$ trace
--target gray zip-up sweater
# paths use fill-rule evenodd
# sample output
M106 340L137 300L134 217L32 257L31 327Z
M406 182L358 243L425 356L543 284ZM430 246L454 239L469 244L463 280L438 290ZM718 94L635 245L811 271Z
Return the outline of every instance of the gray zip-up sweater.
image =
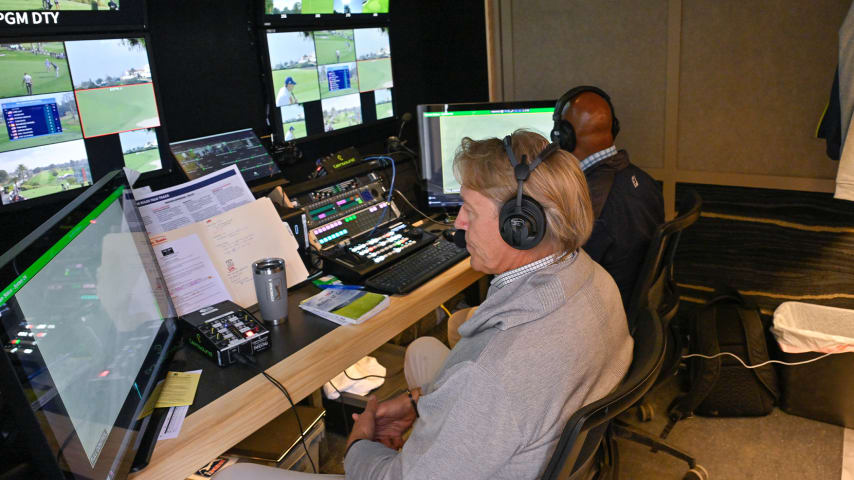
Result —
M612 278L581 250L574 262L562 261L520 278L502 288L490 287L485 300L473 316L458 329L462 337L450 354L438 376L418 400L419 417L402 451L392 450L377 442L363 440L352 445L344 461L347 479L466 479L534 479L540 476L569 417L581 406L601 398L614 388L626 373L631 362L633 342L629 334L619 292Z

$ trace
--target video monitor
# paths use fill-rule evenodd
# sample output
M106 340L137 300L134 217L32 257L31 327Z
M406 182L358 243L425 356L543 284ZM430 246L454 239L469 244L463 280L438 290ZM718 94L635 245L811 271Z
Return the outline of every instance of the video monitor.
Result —
M125 478L150 417L138 418L158 379L162 379L170 345L176 337L175 312L124 173L117 170L104 177L0 258L0 389L7 404L14 409L17 426L28 442L34 465L41 473L38 478L100 479Z
M92 31L129 30L139 30L147 26L145 0L0 0L0 25L12 35Z
M459 195L460 185L454 173L453 164L454 156L464 137L479 140L492 137L501 138L521 128L534 131L549 139L553 124L554 101L522 101L518 102L457 104L440 104L418 105L417 110L422 163L422 176L426 179L428 207L457 207L463 204Z
M392 97L393 81L388 27L337 29L302 31L268 31L266 37L271 73L272 93L280 118L281 131L276 133L286 141L301 139L379 120L394 117Z
M100 36L62 39L57 37L10 41L0 39L0 115L3 123L0 129L0 194L3 206L87 186L109 171L128 166L142 173L168 171L161 147L166 135L162 131L153 73L149 60L148 41L145 37L111 37Z
M244 179L248 182L254 180L263 179L279 173L279 169L254 132L250 129L236 131L171 143L170 148L179 165L190 180L195 179L217 170L236 164Z
M265 0L262 15L265 26L295 24L304 24L316 21L318 25L336 22L343 25L366 20L386 17L389 12L389 0Z

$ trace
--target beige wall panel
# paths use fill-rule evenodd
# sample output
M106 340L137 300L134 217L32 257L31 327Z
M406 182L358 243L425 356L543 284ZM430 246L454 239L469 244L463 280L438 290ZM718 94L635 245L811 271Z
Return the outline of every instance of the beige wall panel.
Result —
M837 164L824 155L825 142L814 138L815 127L827 101L837 61L837 33L851 0L776 1L772 0L708 0L683 2L678 131L678 169L817 178L834 178Z
M579 84L593 84L599 86L611 95L623 129L616 141L617 146L628 150L634 163L646 167L663 167L664 115L666 63L667 0L629 2L612 0L596 1L513 0L512 5L512 36L513 70L504 72L505 86L513 85L506 93L508 100L556 99L568 89Z

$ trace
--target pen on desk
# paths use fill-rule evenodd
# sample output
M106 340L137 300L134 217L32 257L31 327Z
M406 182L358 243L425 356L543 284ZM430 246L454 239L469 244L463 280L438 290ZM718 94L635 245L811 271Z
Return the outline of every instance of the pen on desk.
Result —
M330 284L319 285L320 288L325 289L349 290L364 290L365 288L364 286L356 285L331 284Z

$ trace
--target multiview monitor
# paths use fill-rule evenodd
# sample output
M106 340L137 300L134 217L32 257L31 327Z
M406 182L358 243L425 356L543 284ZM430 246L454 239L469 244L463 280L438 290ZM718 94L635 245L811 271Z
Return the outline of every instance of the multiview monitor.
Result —
M170 148L176 160L190 181L212 172L236 164L246 182L267 178L281 172L254 132L250 129L236 131L171 143Z
M99 36L60 40L55 37L0 43L0 201L3 207L87 186L111 170L127 166L141 172L162 172L169 169L161 154L165 137L162 131L153 70L149 58L149 41L145 36L109 37Z
M265 26L276 25L301 24L330 24L343 25L386 18L389 11L389 0L266 0L261 2L264 6L262 17Z
M303 31L268 31L266 37L272 84L272 98L280 116L278 135L285 141L296 140L373 122L394 116L392 90L394 85L388 27Z
M456 104L438 104L418 105L417 109L419 133L421 149L421 165L422 175L426 181L427 201L429 207L457 207L463 204L459 194L460 186L453 169L453 160L463 138L467 137L477 140L493 137L502 138L518 129L528 129L536 132L548 139L553 126L554 101L520 101L518 102Z
M142 415L144 404L163 375L170 346L176 337L175 312L124 173L118 170L105 176L0 258L0 390L27 445L39 478L61 478L78 480L125 478L138 449L148 449L139 443L151 417Z

